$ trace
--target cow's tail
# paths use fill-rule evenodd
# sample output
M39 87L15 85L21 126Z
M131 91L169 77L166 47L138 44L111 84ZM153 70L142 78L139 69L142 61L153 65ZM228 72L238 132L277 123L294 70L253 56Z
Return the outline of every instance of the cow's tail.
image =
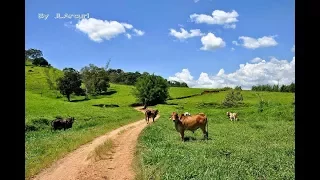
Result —
M207 133L207 141L209 137L208 136L208 118L206 116L206 121L207 121L206 125Z

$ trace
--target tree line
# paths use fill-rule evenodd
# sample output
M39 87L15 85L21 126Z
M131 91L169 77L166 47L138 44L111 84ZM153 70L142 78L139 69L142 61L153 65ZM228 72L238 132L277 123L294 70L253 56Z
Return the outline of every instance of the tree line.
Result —
M79 71L72 68L63 68L63 76L57 79L57 88L63 96L64 95L71 102L71 94L74 94L78 96L86 96L88 99L88 94L97 95L105 93L110 86L109 83L110 81L108 72L107 67L98 67L92 64L83 68ZM136 79L135 88L132 94L138 99L139 103L143 103L146 106L152 105L165 102L169 96L168 87L169 89L169 84L167 80L162 77L152 74L144 73ZM84 88L82 85L83 82Z
M135 72L125 72L121 69L113 69L111 68L107 70L107 73L109 77L109 79L111 83L129 85L135 85L135 82L136 84L138 78L145 75L151 75L147 72L145 72L141 73L137 71ZM172 81L167 80L168 85L171 87L187 87L189 86L185 83L184 82Z
M294 94L295 90L295 83L291 83L290 85L284 85L278 86L280 85L274 85L272 86L268 84L264 85L262 85L252 86L252 91L261 91L278 92L293 92Z

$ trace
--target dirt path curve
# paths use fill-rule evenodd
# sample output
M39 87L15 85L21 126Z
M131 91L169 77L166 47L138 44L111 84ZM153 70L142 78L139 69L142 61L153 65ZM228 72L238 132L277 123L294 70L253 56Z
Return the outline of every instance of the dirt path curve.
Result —
M110 132L95 139L87 144L83 145L63 158L54 163L52 166L44 170L33 178L35 180L96 180L100 179L115 180L133 180L135 175L132 166L132 162L138 137L141 132L147 125L145 119L126 125ZM104 158L97 161L87 158L91 155L90 153L94 152L96 147L105 143L108 140L112 140L114 146L108 152L107 158ZM144 113L144 110L141 110L142 107L136 107L135 109ZM159 114L156 118L157 120L160 116ZM152 123L152 118L151 120L149 124Z

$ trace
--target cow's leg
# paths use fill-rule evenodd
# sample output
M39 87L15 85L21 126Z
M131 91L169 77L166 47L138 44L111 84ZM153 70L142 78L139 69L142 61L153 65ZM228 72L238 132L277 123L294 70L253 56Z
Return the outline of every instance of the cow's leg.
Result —
M200 127L203 133L204 139L208 139L208 133L205 129L206 125Z
M184 131L182 131L184 130L180 131L180 133L182 141L184 141Z

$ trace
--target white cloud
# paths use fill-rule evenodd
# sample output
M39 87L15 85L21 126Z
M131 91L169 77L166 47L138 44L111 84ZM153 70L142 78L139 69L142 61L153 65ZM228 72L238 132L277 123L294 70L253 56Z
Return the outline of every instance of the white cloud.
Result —
M293 47L291 49L292 52L295 53L295 45L293 45Z
M127 33L126 35L128 39L131 39L131 35Z
M205 34L201 33L200 29L191 29L190 32L186 31L184 28L180 28L181 32L179 32L174 29L170 29L170 31L169 35L176 37L178 39L182 40L190 38L199 36L203 36Z
M86 34L87 34L90 39L96 42L103 42L104 39L109 40L116 37L121 34L125 34L130 40L131 36L132 35L129 36L126 34L127 30L131 30L133 27L133 25L126 23L122 23L115 21L110 21L97 19L93 18L88 18L90 19L82 19L75 25L76 29L77 29ZM141 31L136 29L133 29L134 32L139 35L143 35L145 33Z
M256 63L261 62L264 60L258 57L255 58L251 60L252 63Z
M142 36L146 33L142 31L137 29L133 29L133 30L136 34L138 36Z
M236 49L232 47L231 50L232 51L234 51Z
M237 46L239 46L238 42L236 41L232 41L232 45L233 44Z
M278 44L274 38L277 36L264 36L260 38L256 39L251 37L244 36L241 36L240 35L239 40L242 40L242 46L248 49L251 49L262 48L276 46ZM238 42L234 41L232 43L236 45L240 45Z
M132 29L134 27L130 24L124 23L121 23L124 27L128 29Z
M226 44L223 40L222 38L218 37L217 37L212 33L208 33L207 35L202 37L201 40L203 46L199 49L204 50L208 50L206 51L214 50L218 48L221 48L226 46Z
M230 11L232 12L227 12L220 10L214 10L212 13L212 15L200 14L195 14L197 13L192 14L189 16L191 21L196 23L198 24L203 23L210 24L225 25L224 28L233 28L233 30L236 26L235 23L238 22L237 16L238 18L239 14L234 10Z
M195 3L199 2L201 0L194 0Z
M218 73L213 76L209 76L208 73L202 72L197 80L194 80L191 74L188 69L184 69L180 72L176 73L175 76L169 77L168 79L187 83L189 87L212 88L220 88L228 86L229 87L241 86L243 90L244 89L251 89L252 86L260 84L269 84L271 85L279 83L280 85L285 84L289 84L295 81L295 56L290 62L286 60L279 60L273 57L270 61L261 60L256 63L252 63L240 64L238 69L234 72L225 75L224 69L220 69Z
M184 27L184 25L180 24L177 25L180 27Z
M189 84L193 84L193 77L190 73L188 69L182 69L182 72L178 72L174 74L176 75L173 77L169 77L168 80L171 81L175 81L184 82L188 84L189 86Z
M236 24L227 24L223 26L225 27L223 28L228 29L235 29L236 28Z

